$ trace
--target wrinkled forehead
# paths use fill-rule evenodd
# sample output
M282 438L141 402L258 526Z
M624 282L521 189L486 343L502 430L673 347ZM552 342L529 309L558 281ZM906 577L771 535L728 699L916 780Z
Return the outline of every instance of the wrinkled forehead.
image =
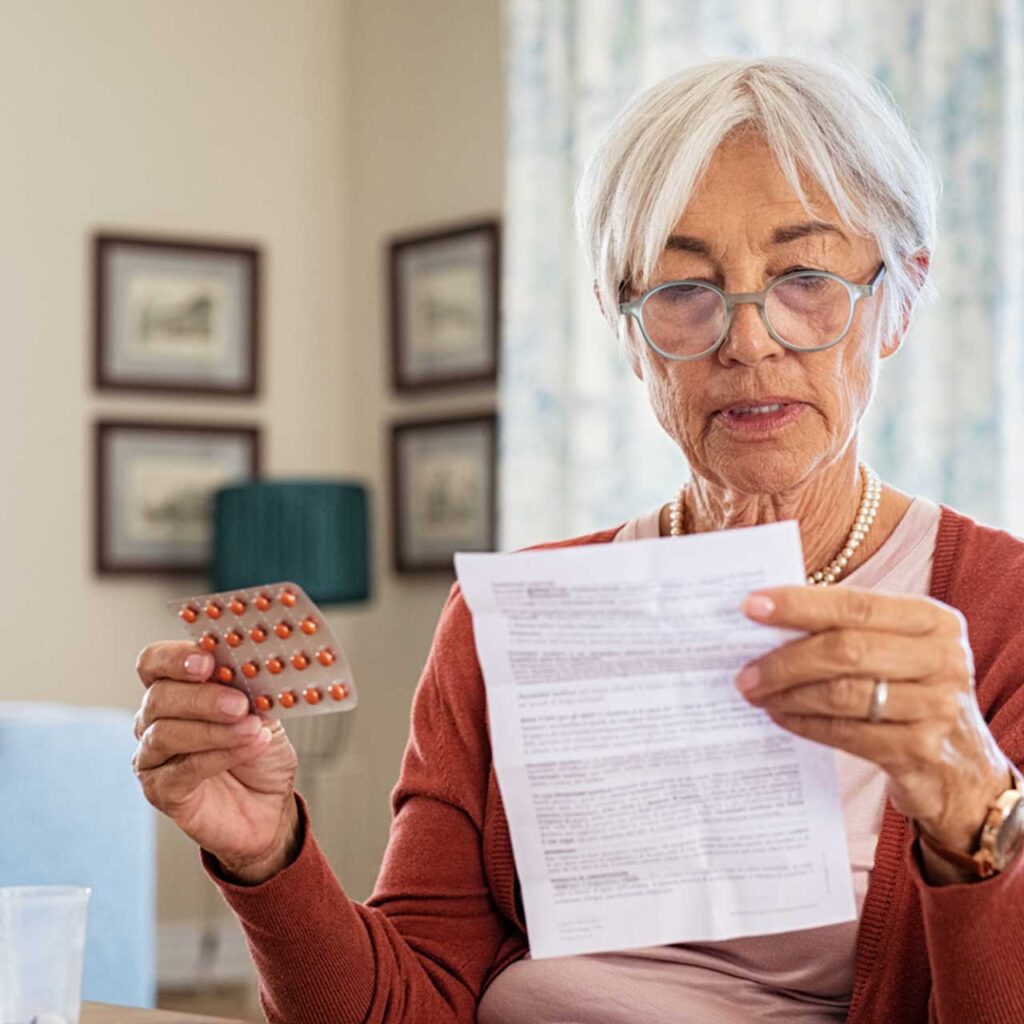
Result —
M726 140L714 154L665 242L666 253L684 253L713 260L741 248L760 253L788 250L850 256L874 248L872 240L859 233L845 221L821 184L808 174L796 169L799 191L766 143L758 137L746 135Z

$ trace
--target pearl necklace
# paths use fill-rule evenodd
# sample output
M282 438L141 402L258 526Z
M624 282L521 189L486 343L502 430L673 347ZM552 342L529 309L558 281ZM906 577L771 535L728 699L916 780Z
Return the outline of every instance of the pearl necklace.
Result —
M837 556L824 568L807 575L806 580L808 585L824 587L836 582L856 550L867 535L876 516L880 503L882 484L876 472L865 464L861 464L861 470L864 481L861 504L845 544ZM685 483L677 492L670 505L670 531L672 536L683 535L683 501L686 487Z

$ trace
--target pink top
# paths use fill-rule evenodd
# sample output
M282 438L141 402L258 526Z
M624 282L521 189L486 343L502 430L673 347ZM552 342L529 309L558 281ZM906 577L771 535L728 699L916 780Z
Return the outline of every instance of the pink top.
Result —
M858 921L770 936L697 944L681 944L537 961L525 957L504 970L487 989L478 1006L477 1024L635 1024L746 1024L755 1019L817 1024L845 1020L850 1002ZM926 499L916 498L881 549L840 583L906 595L928 593L940 508ZM873 863L885 799L885 777L880 768L839 750L836 757L858 914L861 910ZM627 523L613 539L620 541L659 537L659 509Z

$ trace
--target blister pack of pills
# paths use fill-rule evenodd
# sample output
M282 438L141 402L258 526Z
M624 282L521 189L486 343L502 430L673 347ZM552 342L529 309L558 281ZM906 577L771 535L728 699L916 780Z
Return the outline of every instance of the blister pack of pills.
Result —
M352 710L358 701L350 664L318 608L299 585L288 581L222 593L207 594L169 602L168 607L184 624L190 636L216 659L213 681L238 688L248 695L254 712L285 719L299 715Z

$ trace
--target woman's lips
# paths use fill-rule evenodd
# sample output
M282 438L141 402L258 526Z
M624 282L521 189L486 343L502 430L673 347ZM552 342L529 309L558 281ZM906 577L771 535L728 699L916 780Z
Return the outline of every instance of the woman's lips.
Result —
M805 407L803 402L766 401L754 406L749 404L732 406L716 413L715 417L731 431L744 436L763 436L788 425L799 419Z

